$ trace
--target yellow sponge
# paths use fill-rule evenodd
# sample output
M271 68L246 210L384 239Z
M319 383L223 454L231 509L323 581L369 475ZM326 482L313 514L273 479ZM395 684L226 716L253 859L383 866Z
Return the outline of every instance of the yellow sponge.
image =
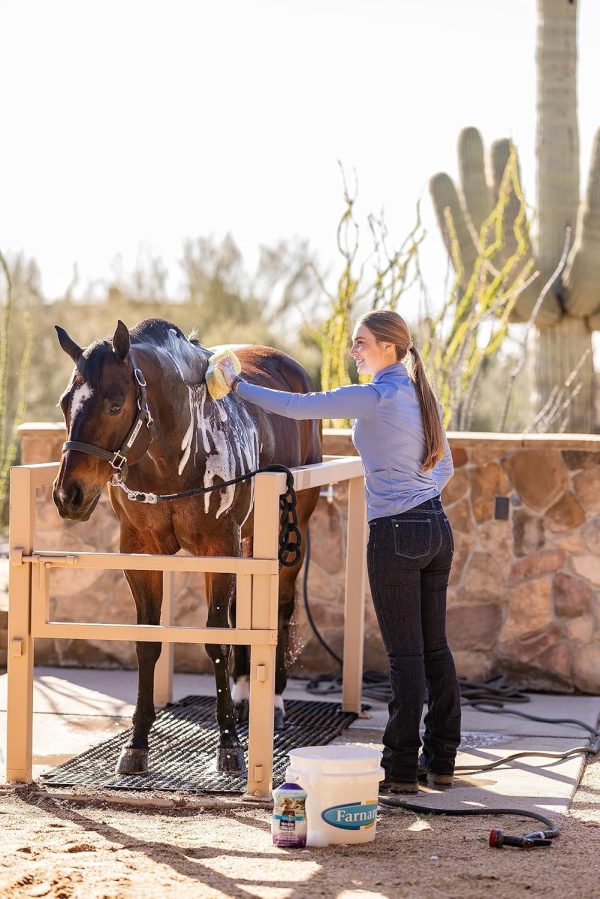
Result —
M241 373L241 365L237 357L233 351L228 349L224 349L216 352L211 358L205 376L208 390L211 397L216 400L222 399L231 391L225 380L220 364L226 358L230 360L237 374Z

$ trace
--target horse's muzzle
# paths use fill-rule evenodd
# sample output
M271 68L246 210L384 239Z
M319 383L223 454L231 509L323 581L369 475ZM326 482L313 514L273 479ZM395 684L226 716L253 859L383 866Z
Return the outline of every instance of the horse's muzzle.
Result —
M53 501L61 518L80 522L87 521L90 517L96 506L100 497L100 490L93 495L92 500L86 499L84 492L78 482L73 482L67 491L61 487L54 487L53 492Z

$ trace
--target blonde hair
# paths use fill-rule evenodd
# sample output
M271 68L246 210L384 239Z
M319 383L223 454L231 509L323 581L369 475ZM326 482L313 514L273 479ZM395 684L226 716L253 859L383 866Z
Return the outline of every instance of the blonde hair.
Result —
M386 342L394 344L398 361L405 361L410 356L409 374L414 383L421 411L425 442L425 455L422 465L424 471L430 471L439 460L443 458L445 450L444 433L436 398L428 381L423 363L419 353L412 340L408 326L399 314L390 310L373 310L358 318L357 325L364 324L373 334L378 342Z

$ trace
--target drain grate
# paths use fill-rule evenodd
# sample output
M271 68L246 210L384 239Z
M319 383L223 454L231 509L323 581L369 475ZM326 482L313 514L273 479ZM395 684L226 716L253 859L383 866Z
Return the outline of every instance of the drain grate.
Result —
M115 775L114 768L122 747L131 738L131 730L105 741L42 775L41 779L46 786L71 786L102 787L113 790L213 792L245 792L246 778L216 771L215 759L219 733L215 718L215 697L191 696L167 707L157 715L150 736L149 773L142 775ZM282 782L288 762L287 754L290 749L302 746L328 744L356 719L356 714L342 711L339 703L290 700L286 702L286 725L283 731L276 732L274 741L273 774L274 783ZM236 731L247 753L248 726L239 724Z

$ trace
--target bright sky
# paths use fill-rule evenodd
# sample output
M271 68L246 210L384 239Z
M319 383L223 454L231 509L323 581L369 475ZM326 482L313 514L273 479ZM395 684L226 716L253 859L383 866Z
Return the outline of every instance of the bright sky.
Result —
M456 141L462 126L477 125L487 142L509 135L517 142L528 201L535 204L535 0L179 0L38 0L0 0L0 82L2 86L0 248L33 255L41 267L44 293L51 298L64 292L76 260L84 283L110 275L112 260L121 253L126 271L133 269L140 246L159 253L172 270L171 291L178 289L177 261L185 238L231 232L251 266L259 245L296 235L308 237L324 264L336 259L335 230L343 204L338 159L359 177L359 216L385 207L387 221L398 243L413 226L418 196L424 197L424 218L430 232L424 256L425 274L435 293L445 266L441 241L435 229L427 188L429 177L441 169L456 174ZM600 84L600 1L579 0L579 112L583 188L586 184L593 132L600 124L596 85Z

